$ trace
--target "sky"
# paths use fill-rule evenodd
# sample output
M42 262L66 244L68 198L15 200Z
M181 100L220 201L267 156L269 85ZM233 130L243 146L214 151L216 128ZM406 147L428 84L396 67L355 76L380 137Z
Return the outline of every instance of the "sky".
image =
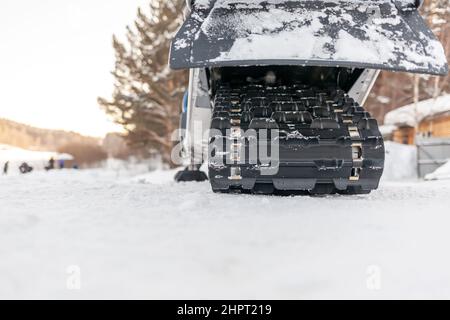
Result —
M138 7L145 7L149 0L0 0L0 118L6 118L43 128L61 129L99 137L111 131L119 131L120 127L113 124L97 104L97 96L110 97L113 89L113 79L110 73L114 65L114 52L111 45L113 33L124 39L126 25L132 24Z

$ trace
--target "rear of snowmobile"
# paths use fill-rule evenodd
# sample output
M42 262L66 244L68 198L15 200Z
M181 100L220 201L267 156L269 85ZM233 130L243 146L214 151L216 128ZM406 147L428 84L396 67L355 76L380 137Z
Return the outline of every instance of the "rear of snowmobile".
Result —
M209 179L215 192L289 193L328 194L332 193L355 194L368 193L378 187L384 165L384 144L376 121L363 107L380 71L385 70L444 75L449 71L443 49L418 13L420 1L410 0L188 0L185 21L171 44L170 66L174 69L190 69L190 80L186 103L185 126L183 149L189 162L188 168L177 175L177 181L202 180L207 176L198 170L204 160L208 159Z

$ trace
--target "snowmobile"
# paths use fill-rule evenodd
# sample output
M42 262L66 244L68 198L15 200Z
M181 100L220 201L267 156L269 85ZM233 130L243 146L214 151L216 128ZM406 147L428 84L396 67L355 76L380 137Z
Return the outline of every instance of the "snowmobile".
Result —
M447 74L448 67L443 48L417 12L423 1L412 0L187 0L185 20L172 42L169 61L171 69L190 69L190 79L181 126L184 130L182 149L190 164L176 176L176 181L202 181L208 178L200 169L203 161L208 161L209 178L213 191L273 194L291 192L311 194L366 194L377 188L384 169L384 143L377 122L363 106L381 70L441 75Z

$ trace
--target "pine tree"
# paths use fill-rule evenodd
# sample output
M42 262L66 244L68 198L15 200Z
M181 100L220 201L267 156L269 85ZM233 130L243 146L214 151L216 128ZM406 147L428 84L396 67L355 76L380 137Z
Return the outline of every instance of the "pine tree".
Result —
M174 130L178 127L180 108L182 97L187 85L187 73L182 71L171 71L168 65L168 59L170 42L182 22L183 0L152 0L149 5L149 12L145 13L139 8L133 28L127 26L127 40L124 44L114 36L113 43L116 59L115 69L112 73L115 79L114 91L111 99L98 98L99 103L109 116L126 130L126 138L130 146L146 151L160 154L164 163L173 166L170 155L173 147L171 136Z

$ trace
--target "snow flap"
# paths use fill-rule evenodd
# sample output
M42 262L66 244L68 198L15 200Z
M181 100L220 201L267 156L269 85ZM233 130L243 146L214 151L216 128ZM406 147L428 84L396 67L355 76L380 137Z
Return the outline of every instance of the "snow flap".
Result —
M170 62L171 67L175 69L216 66L268 65L272 64L289 65L335 66L381 69L443 75L448 72L447 62L442 45L438 42L417 11L414 0L220 0L199 0L194 3L191 13L177 34L172 44Z

